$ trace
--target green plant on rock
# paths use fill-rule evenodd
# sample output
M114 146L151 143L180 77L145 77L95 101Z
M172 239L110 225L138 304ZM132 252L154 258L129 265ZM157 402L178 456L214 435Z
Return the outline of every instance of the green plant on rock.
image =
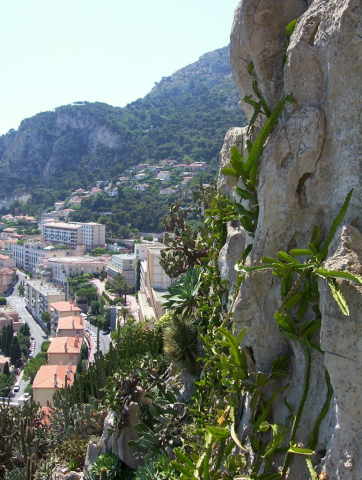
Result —
M176 469L172 466L170 458L166 454L162 454L154 459L145 462L144 466L138 468L137 472L135 474L135 480L179 480L180 475Z
M56 448L56 452L58 456L59 460L65 462L70 470L74 470L78 469L83 468L85 460L88 443L88 439L73 438L75 439L69 439L65 441Z
M200 355L200 351L198 339L198 322L196 318L191 315L179 316L175 314L172 318L169 326L164 331L164 349L165 359L169 364L173 364L181 370L186 370L189 374L199 376L200 372L200 366L198 359Z
M139 435L138 440L128 442L129 446L137 447L138 452L136 456L148 461L166 452L170 452L175 446L180 446L182 442L180 438L183 430L183 423L188 411L187 407L182 403L177 400L179 393L177 389L166 389L165 382L160 378L156 394L149 393L145 396L149 400L147 407L149 413L147 423L141 422L136 425L136 429Z
M107 473L108 480L113 480L119 478L127 478L123 474L122 464L118 458L115 455L107 453L102 453L98 458L91 466L89 470L90 476L92 480L97 480L99 477L102 469L105 468Z
M170 285L167 289L166 293L163 297L163 304L164 308L173 310L178 314L191 314L199 303L200 290L202 285L202 271L198 268L190 268L187 272L179 277L176 282Z

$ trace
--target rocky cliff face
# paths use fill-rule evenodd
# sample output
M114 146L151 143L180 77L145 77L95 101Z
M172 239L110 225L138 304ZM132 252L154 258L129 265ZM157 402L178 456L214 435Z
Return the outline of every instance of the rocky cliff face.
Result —
M362 4L360 0L278 0L242 0L236 10L231 36L231 61L234 78L242 96L254 94L248 68L252 60L259 89L272 111L282 95L292 95L296 102L287 104L282 117L265 144L259 164L257 191L259 203L259 218L254 240L238 225L230 225L227 242L220 254L220 270L231 286L235 280L234 266L247 244L254 243L247 262L255 266L263 256L276 257L278 251L306 247L311 238L313 227L319 225L325 238L349 191L355 188L349 209L330 246L325 267L334 270L347 270L362 275L362 245L361 224L354 221L361 213L362 142L361 104L362 92ZM320 343L325 355L313 352L309 391L296 439L305 445L326 399L325 368L329 374L333 390L333 397L328 412L321 425L314 461L329 479L356 480L362 478L361 403L362 393L362 363L361 320L362 288L342 281L341 288L350 308L348 317L341 313L325 282L322 278L319 283L320 297L319 306L322 316ZM246 345L255 370L267 372L276 356L290 349L292 374L289 379L288 398L295 409L302 394L305 359L299 343L282 337L273 316L280 303L280 283L268 272L255 272L247 276L239 292L234 309L234 319L238 329L248 326ZM228 132L221 154L221 165L228 165L231 146L236 145L240 152L246 153L247 128L234 128ZM299 480L311 478L304 460L294 455L288 479ZM235 179L220 175L219 182L224 194L239 200L234 189ZM288 413L281 394L273 409L273 420L284 422ZM298 22L286 48L285 27L295 18ZM253 107L242 104L249 119L253 113Z

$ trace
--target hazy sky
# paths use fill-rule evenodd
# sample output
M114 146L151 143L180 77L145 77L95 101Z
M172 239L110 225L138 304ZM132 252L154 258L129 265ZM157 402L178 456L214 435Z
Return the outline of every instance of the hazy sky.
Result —
M18 129L20 121L37 113L77 101L100 101L116 106L123 106L147 94L156 82L198 59L202 54L227 45L237 0L20 0L0 0L0 50L1 54L0 101L0 135L12 128Z

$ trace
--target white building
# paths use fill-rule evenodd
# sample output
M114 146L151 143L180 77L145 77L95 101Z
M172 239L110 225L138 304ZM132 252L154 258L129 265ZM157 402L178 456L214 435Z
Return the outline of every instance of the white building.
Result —
M169 182L171 178L170 172L168 171L160 171L157 175L157 177L156 178L162 181Z
M113 197L113 198L118 196L118 189L116 188L112 188L108 190L107 193L109 197Z
M135 286L136 264L136 254L121 254L119 255L113 255L110 262L107 263L106 269L108 280L112 282L115 275L120 274L124 276L130 286Z
M138 253L140 257L140 289L138 297L140 308L140 319L145 320L151 316L158 318L164 314L164 310L162 306L162 300L168 286L172 284L172 279L165 273L160 264L161 249L166 248L164 245L153 246L155 245L146 245L146 251L147 255L145 259L141 258L143 255L141 249L138 249ZM151 311L153 315L149 315Z
M71 255L72 252L69 250L57 250L52 246L47 246L45 243L28 241L23 244L18 244L14 245L13 256L17 267L22 269L28 272L33 272L37 269L39 262L43 259L48 258L61 257L67 255Z
M86 246L86 250L91 250L97 247L103 247L105 243L105 225L99 224L94 222L84 223L72 222L74 223L54 222L46 222L41 225L42 240L47 243L64 246L74 249L81 244Z
M145 191L149 186L149 184L143 183L141 184L139 184L134 187L134 190L139 191Z
M24 279L24 292L27 308L40 320L42 313L46 312L50 313L50 303L59 302L65 300L65 294L58 288L51 284L45 282L41 280L36 280Z
M68 277L73 277L82 275L86 273L98 274L105 270L105 260L98 257L84 256L63 256L58 258L46 258L40 262L38 269L45 274L49 273L48 277L52 282L66 287Z

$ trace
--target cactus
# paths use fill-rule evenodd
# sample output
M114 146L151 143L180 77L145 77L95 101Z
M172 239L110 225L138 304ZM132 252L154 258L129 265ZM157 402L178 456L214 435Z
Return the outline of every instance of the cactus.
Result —
M63 412L64 412L65 426L65 428L66 432L68 430L69 422L69 407L68 396L67 373L65 376L64 388L65 400L65 404Z
M37 445L38 444L34 443L35 437L35 432L34 428L30 426L29 420L26 416L25 420L21 417L20 426L20 433L22 449L23 456L24 460L24 464L27 465L27 461L30 459L30 455L33 454L32 456L36 461L37 453Z
M100 480L107 480L108 478L107 468L106 467L102 467L100 470Z

